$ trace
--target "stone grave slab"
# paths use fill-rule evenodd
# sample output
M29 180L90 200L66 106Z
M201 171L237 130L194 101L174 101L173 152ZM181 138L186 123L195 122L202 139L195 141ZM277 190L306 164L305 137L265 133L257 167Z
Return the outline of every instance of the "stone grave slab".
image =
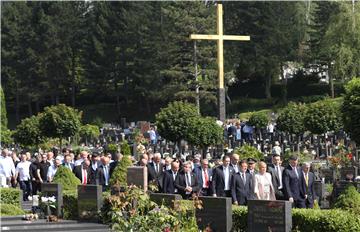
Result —
M292 216L291 212L292 204L288 201L276 201L254 200L248 200L248 232L270 231L283 232L290 232L292 227Z
M78 185L78 197L77 201L78 205L78 214L79 220L89 221L93 221L95 222L99 221L98 212L100 212L101 208L103 204L102 193L102 186L98 185Z
M146 192L148 188L148 174L147 167L139 166L131 166L133 167L128 167L127 172L127 184L130 185L135 185L141 188Z
M172 208L174 208L174 202L178 200L182 200L182 196L178 194L172 194L154 193L150 193L150 200L158 204L159 206L162 205Z
M56 200L56 216L61 217L62 217L63 200L63 196L62 185L54 183L42 183L41 186L41 196L46 197L52 197L54 196Z
M332 169L328 168L321 168L320 171L320 176L323 178L325 178L325 183L333 183L334 179L334 174Z
M196 213L195 213L198 226L202 231L209 226L213 232L227 232L231 231L232 227L232 203L231 198L221 197L199 197L199 200L201 200L203 209L196 209Z

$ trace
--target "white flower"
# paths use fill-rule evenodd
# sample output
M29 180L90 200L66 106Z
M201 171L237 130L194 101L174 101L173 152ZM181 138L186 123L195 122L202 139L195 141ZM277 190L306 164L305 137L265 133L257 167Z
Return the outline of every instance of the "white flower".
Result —
M48 200L51 202L56 202L56 200L55 196L51 196L53 197L49 197Z
M50 198L45 197L41 197L41 201L45 203L47 203L49 199Z

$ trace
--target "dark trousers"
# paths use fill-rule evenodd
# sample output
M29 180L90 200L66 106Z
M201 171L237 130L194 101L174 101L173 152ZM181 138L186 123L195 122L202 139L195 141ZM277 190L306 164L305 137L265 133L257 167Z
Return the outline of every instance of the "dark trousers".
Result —
M22 189L23 191L23 200L26 201L28 200L28 196L32 195L32 188L31 181L20 181L19 183L21 191Z
M225 192L225 197L232 197L231 192L231 190L227 190L223 192Z
M211 189L209 188L202 188L199 193L200 196L211 196L212 194L211 193Z
M41 184L38 180L38 182L36 181L32 181L32 195L37 195L38 192L41 192Z

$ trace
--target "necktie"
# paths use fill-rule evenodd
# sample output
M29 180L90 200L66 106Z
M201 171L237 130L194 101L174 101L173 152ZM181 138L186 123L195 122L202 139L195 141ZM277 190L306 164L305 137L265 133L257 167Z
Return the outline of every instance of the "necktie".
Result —
M245 175L246 174L242 173L242 178L244 185L246 182Z
M293 168L297 177L298 178L299 178L298 171L297 173L297 168L295 167Z
M108 185L108 173L107 166L104 166L104 173L105 181L105 185Z
M306 187L308 187L308 174L306 172L305 177Z
M87 174L85 169L83 169L83 185L86 185L87 183Z
M159 164L155 164L155 170L157 174L159 172L158 165Z
M190 176L187 172L186 177L188 184L188 186L191 186L191 181Z
M208 174L206 170L204 170L205 185L206 188L210 187L209 186L209 181Z

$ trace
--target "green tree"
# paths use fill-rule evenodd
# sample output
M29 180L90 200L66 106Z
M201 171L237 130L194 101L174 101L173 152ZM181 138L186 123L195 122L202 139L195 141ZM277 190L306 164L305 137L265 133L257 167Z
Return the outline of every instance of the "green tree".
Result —
M267 113L265 112L256 112L251 114L249 120L249 124L256 127L258 129L260 129L266 127L269 121L269 118Z
M110 180L110 185L113 186L117 186L126 187L127 185L127 168L131 166L132 166L131 155L130 147L128 143L126 141L121 143L121 152L123 156L122 158L117 164Z
M276 121L277 128L281 131L289 133L298 135L304 132L305 132L304 121L304 116L306 111L306 107L302 104L298 104L290 102L279 114L279 115Z
M220 145L223 141L223 128L219 126L214 118L208 117L193 117L190 121L190 125L187 129L186 134L186 140L193 145L201 147L203 150L203 156L206 157L206 151L208 146L213 145Z
M348 83L345 87L346 92L344 96L344 100L341 108L342 116L343 121L345 130L350 133L351 138L358 144L360 144L360 78L355 78L348 82Z
M70 190L77 191L77 186L82 184L81 183L81 182L74 174L70 169L65 167L65 166L60 165L57 169L57 170L54 176L53 182L56 183L61 184L63 188L63 190Z
M245 160L249 158L253 158L259 161L264 159L264 155L257 149L254 147L250 145L245 145L240 147L239 147L235 149L234 153L238 154L241 160Z
M1 85L0 88L0 104L1 116L0 114L1 123L0 132L1 136L0 140L1 144L9 144L12 142L11 135L11 131L7 129L7 123L8 125L7 116L6 105L4 93Z
M44 111L41 115L39 121L40 125L40 129L43 135L47 137L54 138L60 138L60 146L61 146L63 138L72 137L78 132L79 128L80 130L82 113L75 109L67 106L63 104L58 105L49 107L46 107Z
M332 101L327 100L323 100L309 104L306 111L304 119L304 124L306 129L315 134L322 134L329 131L338 131L342 126L341 116L340 109L340 105Z
M42 116L39 115L35 116L31 116L33 117L23 119L19 125L16 128L13 135L15 142L23 146L24 147L35 147L42 143L45 139L40 129L39 118Z
M99 127L97 125L85 124L87 125L82 125L79 130L79 135L80 135L82 139L86 141L86 145L88 142L89 141L93 141L97 139L99 137L100 133Z
M171 102L166 108L162 108L160 112L156 116L156 125L158 129L159 134L164 138L171 141L176 142L180 142L180 140L187 138L187 132L191 124L191 120L198 117L197 110L195 105L189 103L183 102Z

